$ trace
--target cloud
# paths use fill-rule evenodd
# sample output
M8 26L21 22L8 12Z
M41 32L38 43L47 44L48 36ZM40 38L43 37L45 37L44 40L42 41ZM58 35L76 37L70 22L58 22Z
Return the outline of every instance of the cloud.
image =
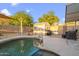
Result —
M60 19L60 22L58 23L63 23L61 24L65 23L65 18Z
M31 11L29 9L25 11L28 13Z
M3 15L4 14L8 16L12 15L11 14L7 9L4 9L0 11Z
M19 3L11 3L12 6L15 6Z
M62 18L62 21L65 21L65 18Z

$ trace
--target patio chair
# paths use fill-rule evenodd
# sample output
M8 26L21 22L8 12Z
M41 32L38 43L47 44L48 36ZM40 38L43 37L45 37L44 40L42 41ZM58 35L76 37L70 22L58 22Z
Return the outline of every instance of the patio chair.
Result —
M77 38L77 31L79 30L74 30L76 31L72 31L64 32L66 33L62 35L62 38L64 38L72 40L76 40Z

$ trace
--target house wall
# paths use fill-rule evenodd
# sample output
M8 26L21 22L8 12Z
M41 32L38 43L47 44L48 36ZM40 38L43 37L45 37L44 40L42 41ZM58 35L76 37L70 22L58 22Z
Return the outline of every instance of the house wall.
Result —
M36 34L41 34L45 35L46 34L46 30L49 30L50 29L50 25L46 22L41 22L43 23L35 23L34 26L33 33Z
M58 34L58 25L52 26L54 25L50 26L50 30L51 30L53 34Z

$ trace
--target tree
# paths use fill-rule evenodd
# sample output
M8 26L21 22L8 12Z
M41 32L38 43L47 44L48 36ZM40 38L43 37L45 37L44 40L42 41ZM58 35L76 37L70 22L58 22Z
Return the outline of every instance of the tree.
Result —
M54 23L59 21L59 18L56 16L55 16L54 12L50 11L48 13L44 14L42 14L44 15L37 20L40 22L47 22L51 25Z
M18 12L12 16L11 15L12 18L9 23L12 25L20 25L21 20L23 24L21 25L26 26L33 26L33 23L32 16L27 13L23 11L19 11L21 12Z

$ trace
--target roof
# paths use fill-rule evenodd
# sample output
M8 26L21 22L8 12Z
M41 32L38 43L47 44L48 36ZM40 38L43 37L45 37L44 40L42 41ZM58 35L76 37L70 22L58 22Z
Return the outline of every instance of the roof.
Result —
M74 3L68 3L65 5L70 5Z
M10 17L0 13L0 18L2 18L13 19Z

